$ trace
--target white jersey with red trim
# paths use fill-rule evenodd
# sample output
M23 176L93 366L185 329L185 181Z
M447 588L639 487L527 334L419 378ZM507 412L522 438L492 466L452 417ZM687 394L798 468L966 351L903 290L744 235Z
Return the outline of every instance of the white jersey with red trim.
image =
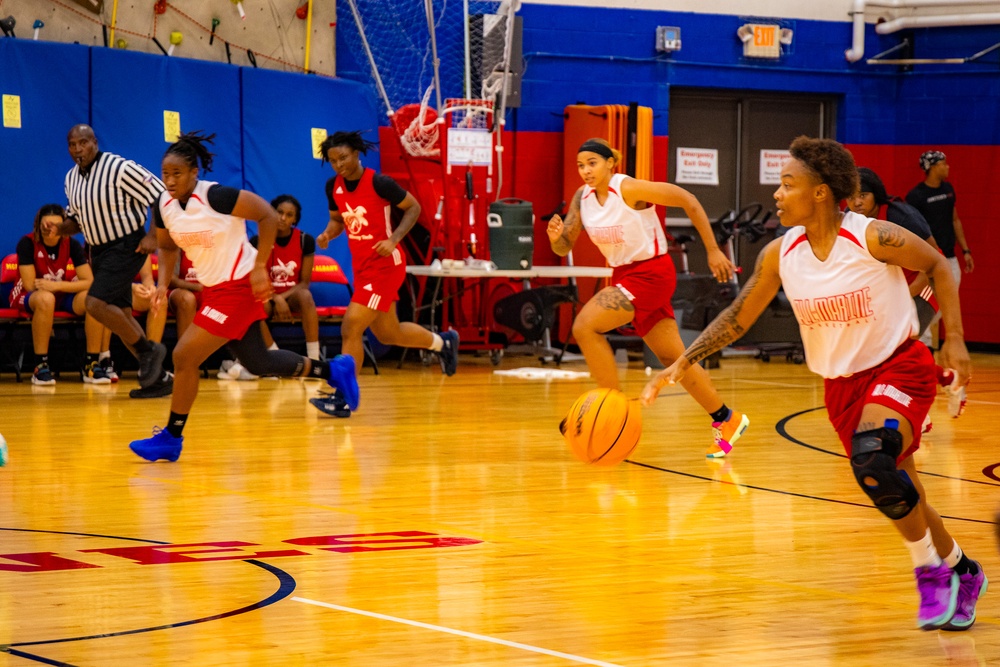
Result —
M659 256L667 252L667 242L663 226L652 204L642 211L631 208L621 196L621 184L628 176L621 174L611 176L607 197L603 205L598 202L596 190L585 184L581 195L580 212L582 223L590 238L605 257L610 267L617 267Z
M208 189L217 183L199 180L185 206L165 192L160 196L159 209L164 225L175 244L183 250L195 268L199 282L207 287L245 277L253 267L257 253L247 237L245 219L221 213L211 208L208 202Z
M848 211L844 215L834 246L826 260L820 261L813 252L804 227L797 226L788 231L781 240L779 270L784 290L798 319L808 367L826 379L848 376L883 363L903 342L918 332L917 314L901 268L875 259L869 251L866 240L866 228L874 220Z

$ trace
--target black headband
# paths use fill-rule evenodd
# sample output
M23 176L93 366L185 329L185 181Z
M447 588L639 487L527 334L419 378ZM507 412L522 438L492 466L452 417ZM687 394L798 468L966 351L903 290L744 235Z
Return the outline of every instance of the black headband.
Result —
M608 146L602 143L592 140L588 140L583 143L578 150L578 153L585 152L592 152L609 159L613 158L614 156L612 149Z

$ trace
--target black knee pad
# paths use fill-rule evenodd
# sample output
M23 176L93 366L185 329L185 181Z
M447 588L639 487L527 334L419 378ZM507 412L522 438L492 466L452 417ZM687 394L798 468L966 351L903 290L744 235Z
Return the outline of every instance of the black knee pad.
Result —
M876 508L890 519L898 520L907 516L917 504L919 500L919 493L906 473L897 469L896 460L902 451L902 436L897 429L883 428L857 433L852 438L851 465L856 478L863 491L871 498Z

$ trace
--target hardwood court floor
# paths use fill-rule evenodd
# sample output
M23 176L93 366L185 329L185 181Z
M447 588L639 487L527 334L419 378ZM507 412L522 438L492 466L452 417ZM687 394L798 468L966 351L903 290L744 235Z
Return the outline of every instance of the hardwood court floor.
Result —
M708 420L685 393L669 390L645 415L644 437L631 462L608 470L572 461L555 427L574 398L593 385L587 380L527 380L494 375L488 360L464 354L458 376L443 378L437 366L387 364L378 378L365 368L361 410L346 421L323 416L305 403L319 384L294 381L225 382L203 379L180 462L149 464L133 456L125 445L166 420L167 400L130 401L131 377L115 388L86 386L66 377L54 389L14 383L9 373L0 378L0 430L9 442L11 462L0 473L0 665L315 665L382 666L741 665L1000 665L1000 594L990 590L980 602L978 623L966 633L922 632L915 628L917 600L908 554L896 533L860 493L822 408L821 383L802 366L729 358L712 374L726 401L751 415L751 429L724 464L705 461L702 453L711 436ZM1000 563L990 521L999 504L997 425L1000 414L1000 356L973 355L976 367L967 415L956 421L946 416L943 396L933 410L934 428L917 457L928 495L961 543L1000 583ZM639 361L624 370L626 392L635 397L646 380ZM503 368L539 365L528 356L504 358Z

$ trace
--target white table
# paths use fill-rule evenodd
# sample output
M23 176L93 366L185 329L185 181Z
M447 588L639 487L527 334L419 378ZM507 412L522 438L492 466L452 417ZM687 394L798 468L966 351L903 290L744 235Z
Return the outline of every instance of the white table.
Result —
M407 265L406 273L417 276L441 278L507 278L525 280L529 280L533 278L565 278L588 277L597 278L610 277L612 273L611 267L579 266L536 266L529 269L522 269L512 270L506 269L484 270L465 267L437 268L423 265L413 266Z
M408 265L405 270L409 275L436 279L432 291L430 303L424 307L418 301L418 296L410 283L410 291L413 308L413 319L417 322L420 309L429 309L432 330L434 327L436 306L443 304L448 297L439 300L442 284L447 279L457 279L479 281L480 287L486 280L499 278L523 281L526 289L530 287L530 281L535 278L550 279L570 279L582 277L593 278L609 278L613 270L609 267L581 266L535 266L530 269L504 269L484 270L460 265L438 268L425 265ZM503 349L501 345L488 343L489 325L479 327L484 333L481 341L463 339L461 345L467 349L490 349L494 363L498 363ZM543 345L544 349L552 354L556 351L551 348L550 335L546 329Z

